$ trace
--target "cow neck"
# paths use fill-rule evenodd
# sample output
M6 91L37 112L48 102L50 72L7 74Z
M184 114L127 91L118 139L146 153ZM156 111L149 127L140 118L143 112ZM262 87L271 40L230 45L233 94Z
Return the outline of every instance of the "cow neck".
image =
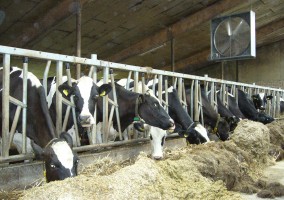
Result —
M139 98L140 96L139 94L137 98L136 97L135 106L135 114L134 121L138 121L143 122L145 121L140 117L139 112L139 106L142 102L141 103L141 98Z

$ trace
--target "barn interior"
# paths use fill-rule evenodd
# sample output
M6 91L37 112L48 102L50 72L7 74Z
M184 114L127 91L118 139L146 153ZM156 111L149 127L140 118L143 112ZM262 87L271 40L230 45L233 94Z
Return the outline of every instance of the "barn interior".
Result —
M70 0L59 1L55 0L14 0L0 2L0 32L1 36L0 43L4 45L69 55L80 55L89 59L92 54L97 54L98 59L144 67L180 72L202 76L206 74L210 77L268 86L283 87L283 72L283 17L284 2L280 0L242 0L238 1L220 0L169 0L165 1L161 0L150 1L138 0L93 1L89 0L74 1ZM253 10L256 16L256 37L257 55L255 59L243 60L231 60L219 62L210 60L210 20L214 18L248 11ZM30 64L30 70L41 77L45 63L35 62ZM16 60L15 65L21 66L21 62ZM81 67L84 73L84 66Z
M185 74L251 84L276 88L283 93L284 85L284 0L278 0L122 0L0 0L0 45L44 52L87 58L95 57L99 60L125 64L144 68L171 71ZM12 165L0 163L0 179L7 183L0 184L0 198L9 199L15 188L34 187L29 194L29 190L17 192L14 198L33 199L43 195L42 199L57 195L71 199L89 199L90 196L109 199L117 194L117 199L126 199L129 194L134 199L138 199L136 191L141 190L140 199L172 199L172 192L180 193L179 199L226 199L252 199L248 196L242 198L237 193L253 193L264 190L258 181L264 168L281 160L279 168L283 169L284 122L280 120L268 126L243 120L233 141L196 146L190 146L176 135L167 139L165 160L154 162L147 156L140 154L141 150L150 153L149 138L141 138L136 144L120 142L100 145L75 147L80 153L80 172L83 176L65 181L46 184L42 173L43 163L37 161L30 164L23 163ZM212 19L220 18L250 11L255 12L255 30L256 56L248 58L211 60ZM47 62L42 60L30 58L28 69L42 79ZM75 78L83 74L88 75L91 66L71 63L71 77ZM155 182L167 180L170 185L152 188L151 173L155 173L156 167L163 172L154 177ZM122 180L124 188L129 186L129 177L140 177L132 190L133 194L128 193L119 187ZM282 184L281 189L283 189L284 181L279 172L273 169L265 175ZM194 173L189 182L179 180L181 171L194 169ZM128 70L114 69L115 80L128 77ZM121 173L121 169L136 162L128 159L138 156L138 160L131 175L125 170ZM107 160L95 165L95 172L86 167L95 160L99 162L101 158L112 158L111 162ZM12 56L11 65L22 67L22 57ZM56 62L52 60L49 76L56 75ZM98 67L98 79L104 77L102 68ZM153 167L148 173L140 163ZM197 179L202 181L204 188L198 188ZM107 185L108 180L118 181L113 185ZM185 184L174 188L172 182ZM173 151L178 147L185 148L180 151ZM171 164L177 168L166 169ZM269 133L273 133L273 138L269 140ZM284 189L278 193L282 198ZM0 161L9 160L0 156ZM183 161L189 164L185 169ZM193 187L197 187L187 191L188 187ZM245 133L250 133L249 139ZM232 175L234 170L239 172ZM218 155L220 149L224 150ZM191 155L185 158L185 154ZM161 192L165 196L159 196ZM12 193L5 191L12 190ZM245 140L245 145L241 142Z

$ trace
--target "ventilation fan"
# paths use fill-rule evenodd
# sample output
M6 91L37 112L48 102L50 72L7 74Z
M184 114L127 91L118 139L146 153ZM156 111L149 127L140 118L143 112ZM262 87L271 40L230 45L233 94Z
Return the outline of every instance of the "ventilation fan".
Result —
M226 60L237 59L254 58L256 54L255 31L255 14L253 11L249 11L249 12L231 15L213 19L211 22L211 60Z

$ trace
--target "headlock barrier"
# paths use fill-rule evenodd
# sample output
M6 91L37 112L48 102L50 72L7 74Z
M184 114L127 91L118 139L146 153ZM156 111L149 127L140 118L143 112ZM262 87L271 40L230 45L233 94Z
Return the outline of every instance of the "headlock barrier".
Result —
M95 83L99 82L98 70L103 70L103 83L110 83L114 89L112 91L114 99L108 98L108 95L103 98L103 124L102 122L103 135L97 135L96 122L88 131L89 141L90 145L81 145L76 122L74 126L76 134L76 147L73 149L78 152L91 150L99 148L124 145L124 144L135 143L148 140L147 134L140 136L135 130L132 136L130 129L125 137L123 135L120 124L119 112L115 85L114 72L128 72L126 88L129 89L129 84L131 77L134 81L134 91L138 90L138 82L142 80L144 94L145 76L153 78L154 82L158 82L158 87L153 89L158 98L168 112L168 82L177 89L180 101L187 112L186 88L191 88L191 102L189 114L194 121L199 121L203 124L203 113L201 95L201 87L204 87L206 92L211 91L209 97L211 104L216 111L217 107L217 100L216 91L220 91L220 96L224 105L228 108L228 97L229 93L233 94L237 99L239 88L250 95L262 92L272 94L275 98L268 102L266 112L273 117L280 117L280 98L284 98L284 90L274 88L217 79L211 78L207 76L203 77L149 68L98 60L96 54L92 54L91 58L85 58L58 54L4 46L0 46L0 52L3 56L3 66L2 87L0 90L2 93L2 133L0 155L0 165L7 165L11 162L17 161L28 160L34 158L32 154L27 153L26 122L27 95L29 95L27 89L28 58L40 60L46 62L46 68L43 75L43 86L47 96L47 80L51 63L56 63L56 89L62 83L62 78L64 70L64 63L66 66L66 72L68 83L71 86L71 81L70 64L81 64L89 67L89 72L88 76L92 78ZM60 92L56 90L56 124L55 124L57 136L63 131L66 131L66 126L69 114L72 113L73 121L77 121L73 97L69 101L63 98ZM11 57L23 57L23 99L16 99L10 96L10 75ZM22 153L18 155L9 155L9 152L19 117L22 111L22 130L23 144ZM118 135L119 141L109 141L109 134L114 112L118 125ZM13 123L9 125L9 102L16 105L17 107ZM64 120L62 120L62 102L68 106ZM94 115L96 120L97 112L96 108ZM165 99L163 99L163 90L165 93ZM165 84L162 88L163 80ZM110 108L110 114L107 113Z

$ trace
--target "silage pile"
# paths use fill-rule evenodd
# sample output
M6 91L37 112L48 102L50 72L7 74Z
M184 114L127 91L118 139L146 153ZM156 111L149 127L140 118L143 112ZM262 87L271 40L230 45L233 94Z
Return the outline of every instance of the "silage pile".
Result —
M246 120L242 120L239 124L234 133L230 141L222 142L214 142L201 145L193 145L185 148L174 150L167 150L165 159L161 161L155 161L142 154L133 162L113 163L110 159L106 159L99 164L84 169L79 176L74 178L50 183L24 191L21 198L26 199L140 199L219 199L242 199L238 194L231 191L239 191L249 193L260 191L263 185L260 179L263 168L271 162L271 157L268 156L271 150L270 145L270 133L268 127L259 123Z

